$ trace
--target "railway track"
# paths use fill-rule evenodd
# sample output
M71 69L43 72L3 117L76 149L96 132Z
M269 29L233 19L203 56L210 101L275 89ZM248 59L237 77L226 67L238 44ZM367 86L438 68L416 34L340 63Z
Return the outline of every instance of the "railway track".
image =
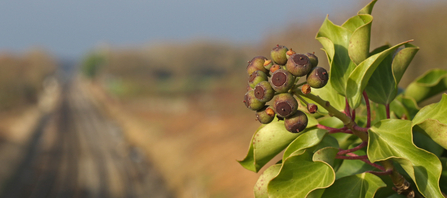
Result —
M9 198L32 197L38 198L43 197L134 197L173 197L173 193L168 190L164 184L163 180L147 159L135 148L131 147L126 143L121 130L114 122L103 115L92 102L86 91L82 89L78 80L74 79L62 87L61 99L56 110L42 117L31 138L27 152L22 162L17 168L13 177L4 188L0 197Z

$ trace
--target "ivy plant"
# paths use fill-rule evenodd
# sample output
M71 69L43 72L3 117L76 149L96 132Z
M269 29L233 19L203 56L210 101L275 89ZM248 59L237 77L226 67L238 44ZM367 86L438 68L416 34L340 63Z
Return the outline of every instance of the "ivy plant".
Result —
M330 67L329 71L318 66L318 58L312 53L300 54L279 44L270 51L270 59L264 56L255 56L248 64L247 69L249 86L244 98L245 107L255 111L257 120L262 123L251 139L246 157L238 163L247 169L256 173L278 155L282 155L281 160L266 168L254 186L254 197L297 197L341 197L346 198L371 197L444 197L447 190L447 96L447 70L437 69L431 70L419 77L405 89L397 87L404 73L419 49L408 40L394 45L384 45L370 51L371 26L373 19L371 13L377 0L373 0L352 17L341 25L335 25L326 17L315 38L321 43ZM420 107L423 100L444 92L439 102Z

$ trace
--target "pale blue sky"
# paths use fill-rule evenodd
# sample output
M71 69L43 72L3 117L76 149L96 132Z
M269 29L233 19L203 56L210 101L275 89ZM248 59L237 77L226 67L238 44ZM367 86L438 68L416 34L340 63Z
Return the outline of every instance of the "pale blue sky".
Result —
M222 0L218 1L204 0L191 0L187 1L171 0L146 1L140 0L35 0L9 0L0 2L0 51L9 50L19 52L26 50L31 46L41 46L57 56L74 58L79 57L100 43L107 43L117 46L125 46L149 44L157 41L176 40L182 41L201 38L226 40L236 42L258 42L273 28L279 28L291 22L305 22L312 18L323 19L328 14L333 15L340 11L354 13L365 4L365 1L353 0L286 0L282 1L274 0ZM428 0L419 0L426 3ZM378 4L387 2L383 0Z

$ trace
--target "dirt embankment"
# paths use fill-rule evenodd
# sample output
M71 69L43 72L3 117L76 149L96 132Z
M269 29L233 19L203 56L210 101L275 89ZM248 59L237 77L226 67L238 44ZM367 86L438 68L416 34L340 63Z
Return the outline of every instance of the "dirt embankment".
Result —
M185 197L253 197L253 187L260 173L254 173L242 168L235 160L242 159L246 154L251 137L253 133L260 124L254 120L254 113L246 109L241 101L243 93L239 94L221 92L217 94L204 94L187 97L167 98L160 97L156 98L146 98L139 100L119 101L110 96L99 86L95 84L89 84L91 95L96 98L98 103L121 124L125 131L125 135L129 142L144 150L150 159L154 162L157 169L161 171L169 186L177 191L177 196L181 198Z
M26 150L31 141L34 130L40 127L39 125L46 118L49 113L53 111L59 100L59 87L56 80L57 79L49 78L47 85L42 93L39 97L37 105L24 108L17 109L13 111L4 112L0 114L0 160L1 164L0 169L0 190L1 190L14 173L15 169L25 156Z

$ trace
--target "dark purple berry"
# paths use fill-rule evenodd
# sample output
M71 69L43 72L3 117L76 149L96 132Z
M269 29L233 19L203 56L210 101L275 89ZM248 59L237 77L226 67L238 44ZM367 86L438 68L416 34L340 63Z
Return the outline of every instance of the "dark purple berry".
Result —
M286 118L292 115L296 112L298 107L298 103L297 101L291 94L287 93L281 93L283 94L278 94L275 98L273 102L274 108L276 113L280 116Z
M283 69L278 69L272 74L270 79L269 81L272 87L276 92L280 93L284 93L288 91L293 85L295 82L295 77L287 71Z
M306 75L312 70L312 66L310 61L308 57L306 55L302 54L292 54L289 58L287 63L286 66L287 71L288 71L293 75L297 77L305 76Z

